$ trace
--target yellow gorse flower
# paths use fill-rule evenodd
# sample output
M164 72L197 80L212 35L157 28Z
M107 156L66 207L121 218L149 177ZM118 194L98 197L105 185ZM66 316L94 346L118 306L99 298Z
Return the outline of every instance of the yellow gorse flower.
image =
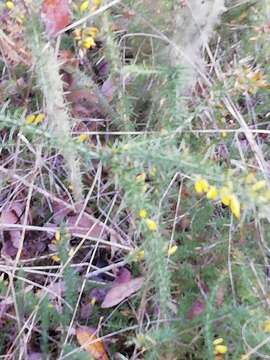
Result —
M33 123L35 119L36 116L34 114L30 114L28 115L27 115L25 119L25 123L29 125Z
M270 320L269 319L265 321L264 320L263 327L263 331L267 333L270 333Z
M147 211L145 209L141 209L139 212L139 217L143 219L147 217Z
M215 200L218 196L218 192L215 186L210 186L208 191L206 195L207 199L211 200Z
M84 12L89 9L89 1L85 0L87 1L84 1L81 3L79 8L81 12Z
M56 242L59 242L61 238L61 235L59 230L58 229L55 233L55 238Z
M224 206L229 206L231 194L231 192L229 188L230 187L225 186L220 189L220 196L222 204L226 205Z
M96 44L93 37L89 36L90 37L86 37L83 41L82 39L81 45L83 48L88 49L94 48L96 45Z
M197 180L196 181L194 185L195 191L200 194L206 193L206 195L207 199L212 200L219 198L222 204L229 207L233 215L239 220L240 218L240 203L237 196L236 195L232 193L232 184L229 183L228 185L223 187L219 190L214 186L210 186L207 180L201 178ZM263 185L261 182L258 187L262 189Z
M145 220L146 225L147 227L150 231L154 231L157 230L157 223L153 220L148 218L148 219Z
M227 137L227 132L223 131L220 133L221 138L224 139Z
M264 180L262 180L257 182L252 186L252 190L256 192L257 191L258 191L262 189L266 186L266 181Z
M83 142L87 140L88 139L88 135L86 134L80 134L77 139L78 142Z
M221 344L224 343L224 339L222 338L218 338L213 341L213 345L216 346Z
M60 262L61 259L60 258L58 255L53 255L52 254L51 259L56 262Z
M177 250L178 246L177 248L177 245L171 245L168 247L167 254L169 256L171 256L175 254Z
M97 300L94 296L92 299L91 297L90 303L93 307L96 303L96 299Z
M207 181L207 180L201 178L197 180L196 179L194 186L196 192L200 194L205 193L207 193L209 189L209 185Z
M136 256L136 260L138 260L136 261L143 260L145 256L145 254L144 250L141 250L137 252L135 258Z
M240 218L240 203L236 195L231 195L230 199L229 206L233 215L239 220Z
M45 117L45 114L43 113L38 114L35 118L34 123L34 124L38 124L44 121Z
M14 8L14 3L11 1L6 1L5 5L8 10L13 10Z
M223 354L227 353L228 349L226 345L218 345L214 347L215 351L215 354Z
M25 123L28 125L34 124L38 125L39 123L43 122L45 118L45 114L44 113L40 113L36 115L35 114L31 114L27 115L25 119Z

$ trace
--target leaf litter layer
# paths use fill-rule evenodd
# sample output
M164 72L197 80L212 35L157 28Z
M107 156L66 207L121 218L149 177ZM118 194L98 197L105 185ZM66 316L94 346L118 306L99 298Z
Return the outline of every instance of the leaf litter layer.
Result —
M0 352L6 359L230 359L269 358L269 263L268 259L269 215L269 34L269 1L157 1L154 7L151 1L90 1L45 0L40 3L6 1L1 4L0 57L1 74L0 98L3 105L0 115L0 229L1 233L0 284Z

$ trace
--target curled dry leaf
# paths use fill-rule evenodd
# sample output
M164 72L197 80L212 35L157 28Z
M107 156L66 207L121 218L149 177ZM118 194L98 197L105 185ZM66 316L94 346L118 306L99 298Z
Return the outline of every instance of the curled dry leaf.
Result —
M103 84L101 88L101 93L105 96L109 103L110 102L114 99L113 98L114 94L116 90L116 87L112 80L108 79Z
M78 343L90 354L89 359L104 360L109 360L104 346L102 342L103 341L98 340L98 338L96 335L97 332L96 329L91 328L83 326L84 327L78 327L76 330L76 336Z
M71 13L69 7L69 0L44 0L42 4L41 13L41 17L44 24L47 35L51 37L55 36L61 30L67 26L70 22L70 15Z
M16 249L18 249L20 244L21 236L21 231L8 226L9 225L21 224L22 217L25 206L24 202L19 202L11 204L9 208L3 210L0 216L0 230L8 232L11 244ZM31 225L32 221L31 212L29 211L28 216L27 223ZM8 255L9 251L7 251ZM13 256L13 253L12 255L9 256Z
M112 287L108 292L104 300L101 305L102 308L109 308L114 306L118 304L125 299L140 289L143 283L144 279L143 277L137 277L139 278L132 279L123 283L118 284L120 283L115 282Z

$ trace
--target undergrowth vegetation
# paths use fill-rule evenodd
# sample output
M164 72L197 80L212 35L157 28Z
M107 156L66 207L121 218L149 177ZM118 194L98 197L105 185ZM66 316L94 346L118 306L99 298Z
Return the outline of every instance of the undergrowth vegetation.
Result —
M270 190L269 173L270 111L269 106L270 0L220 1L214 0L204 1L212 12L214 32L207 28L207 39L202 34L209 15L197 23L196 1L111 1L87 0L82 2L61 0L27 1L8 0L0 4L1 23L0 36L0 98L2 105L0 116L0 232L1 246L0 269L0 359L79 359L209 359L270 359L269 283L270 279ZM177 19L184 18L181 30L183 44L173 25L173 13ZM191 45L195 35L194 50Z

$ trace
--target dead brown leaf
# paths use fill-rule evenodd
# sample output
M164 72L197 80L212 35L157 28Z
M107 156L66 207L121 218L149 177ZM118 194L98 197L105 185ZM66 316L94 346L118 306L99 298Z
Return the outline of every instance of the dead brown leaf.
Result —
M187 315L187 319L189 320L193 320L194 318L198 316L204 311L205 307L205 303L201 298L197 298L193 303L188 311Z
M98 340L98 338L96 335L96 330L88 327L82 326L84 327L78 327L76 330L76 335L78 343L90 354L89 359L104 360L109 360L108 356L107 356L105 348L102 342L103 341Z
M119 284L113 284L112 288L110 289L105 297L105 298L101 305L102 308L109 308L114 306L118 304L125 299L140 289L143 283L144 279L143 277L137 277L139 278L132 279L126 282Z
M0 229L5 232L9 234L9 238L13 247L17 249L18 248L19 248L21 237L21 231L8 226L8 225L21 224L21 221L23 213L25 206L24 202L18 202L11 204L9 208L3 210L0 216ZM28 222L26 223L30 224L32 223L32 219L31 214L29 211Z

